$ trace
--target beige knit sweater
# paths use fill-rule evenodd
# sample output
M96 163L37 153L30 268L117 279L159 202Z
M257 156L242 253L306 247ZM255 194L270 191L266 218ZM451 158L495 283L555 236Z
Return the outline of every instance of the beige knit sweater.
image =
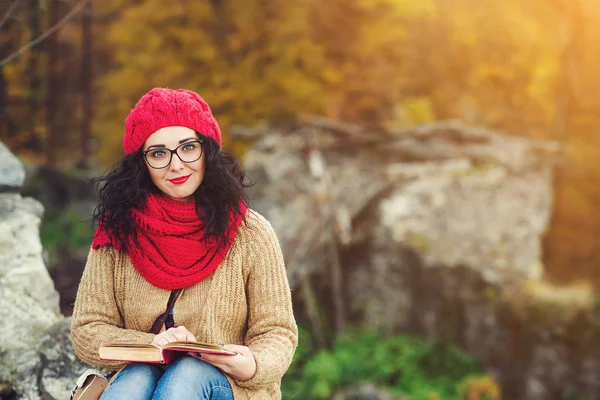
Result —
M249 210L244 224L240 226L235 240L226 257L213 274L195 285L184 289L173 310L175 323L186 327L201 342L247 345L256 359L257 369L254 377L246 381L237 381L228 377L235 399L281 399L280 385L282 377L290 365L297 343L297 328L292 309L290 292L283 259L277 238L270 224L256 212ZM134 268L127 254L121 254L108 245L90 252L80 284L75 304L71 331L73 346L79 358L86 363L113 370L120 370L126 364L99 360L98 347L112 341L132 341L149 344L155 335L148 333L156 317L165 311L170 292L151 285Z

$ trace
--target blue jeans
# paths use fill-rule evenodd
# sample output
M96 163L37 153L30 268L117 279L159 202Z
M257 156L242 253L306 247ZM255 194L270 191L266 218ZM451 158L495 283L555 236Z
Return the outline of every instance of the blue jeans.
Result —
M184 356L169 364L166 370L155 364L134 363L125 367L111 383L102 396L101 400L121 399L126 400L164 400L168 399L187 400L233 400L232 389L223 372L209 364L189 356Z

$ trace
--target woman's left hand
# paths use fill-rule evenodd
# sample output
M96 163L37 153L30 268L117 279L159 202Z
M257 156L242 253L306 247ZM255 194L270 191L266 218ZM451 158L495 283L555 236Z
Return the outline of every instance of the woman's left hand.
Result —
M235 352L237 355L226 355L202 354L201 357L195 353L189 353L194 357L206 362L218 368L236 380L241 381L246 381L253 377L256 371L256 361L250 349L245 346L230 344L222 346L226 349Z

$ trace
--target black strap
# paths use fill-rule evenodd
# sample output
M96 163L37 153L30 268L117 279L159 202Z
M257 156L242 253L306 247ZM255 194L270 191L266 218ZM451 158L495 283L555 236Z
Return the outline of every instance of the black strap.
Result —
M177 289L171 291L170 297L168 301L166 310L164 313L157 317L149 333L157 334L159 333L166 321L183 289Z
M161 329L167 318L172 311L176 301L184 289L177 289L171 291L170 297L168 301L166 311L158 317L153 324L152 329L151 327L150 333L157 334L159 333ZM110 381L110 380L117 372L113 371L106 374L105 378Z

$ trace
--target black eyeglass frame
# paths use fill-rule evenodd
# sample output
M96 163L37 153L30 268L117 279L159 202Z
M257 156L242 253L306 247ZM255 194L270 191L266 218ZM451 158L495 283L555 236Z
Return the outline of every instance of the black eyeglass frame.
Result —
M196 139L198 140L193 140L183 143L172 150L166 147L154 148L143 151L143 155L145 160L150 167L154 169L163 169L168 167L172 161L173 154L175 154L182 162L186 163L190 163L194 162L198 160L202 157L203 153L203 145L202 147L204 141L201 139ZM189 161L185 161L181 158L177 152L182 146L188 145L191 143L200 143L200 155L195 160ZM168 162L165 166L161 167L154 167L147 158L147 153L157 150L165 150L170 152L170 157Z

